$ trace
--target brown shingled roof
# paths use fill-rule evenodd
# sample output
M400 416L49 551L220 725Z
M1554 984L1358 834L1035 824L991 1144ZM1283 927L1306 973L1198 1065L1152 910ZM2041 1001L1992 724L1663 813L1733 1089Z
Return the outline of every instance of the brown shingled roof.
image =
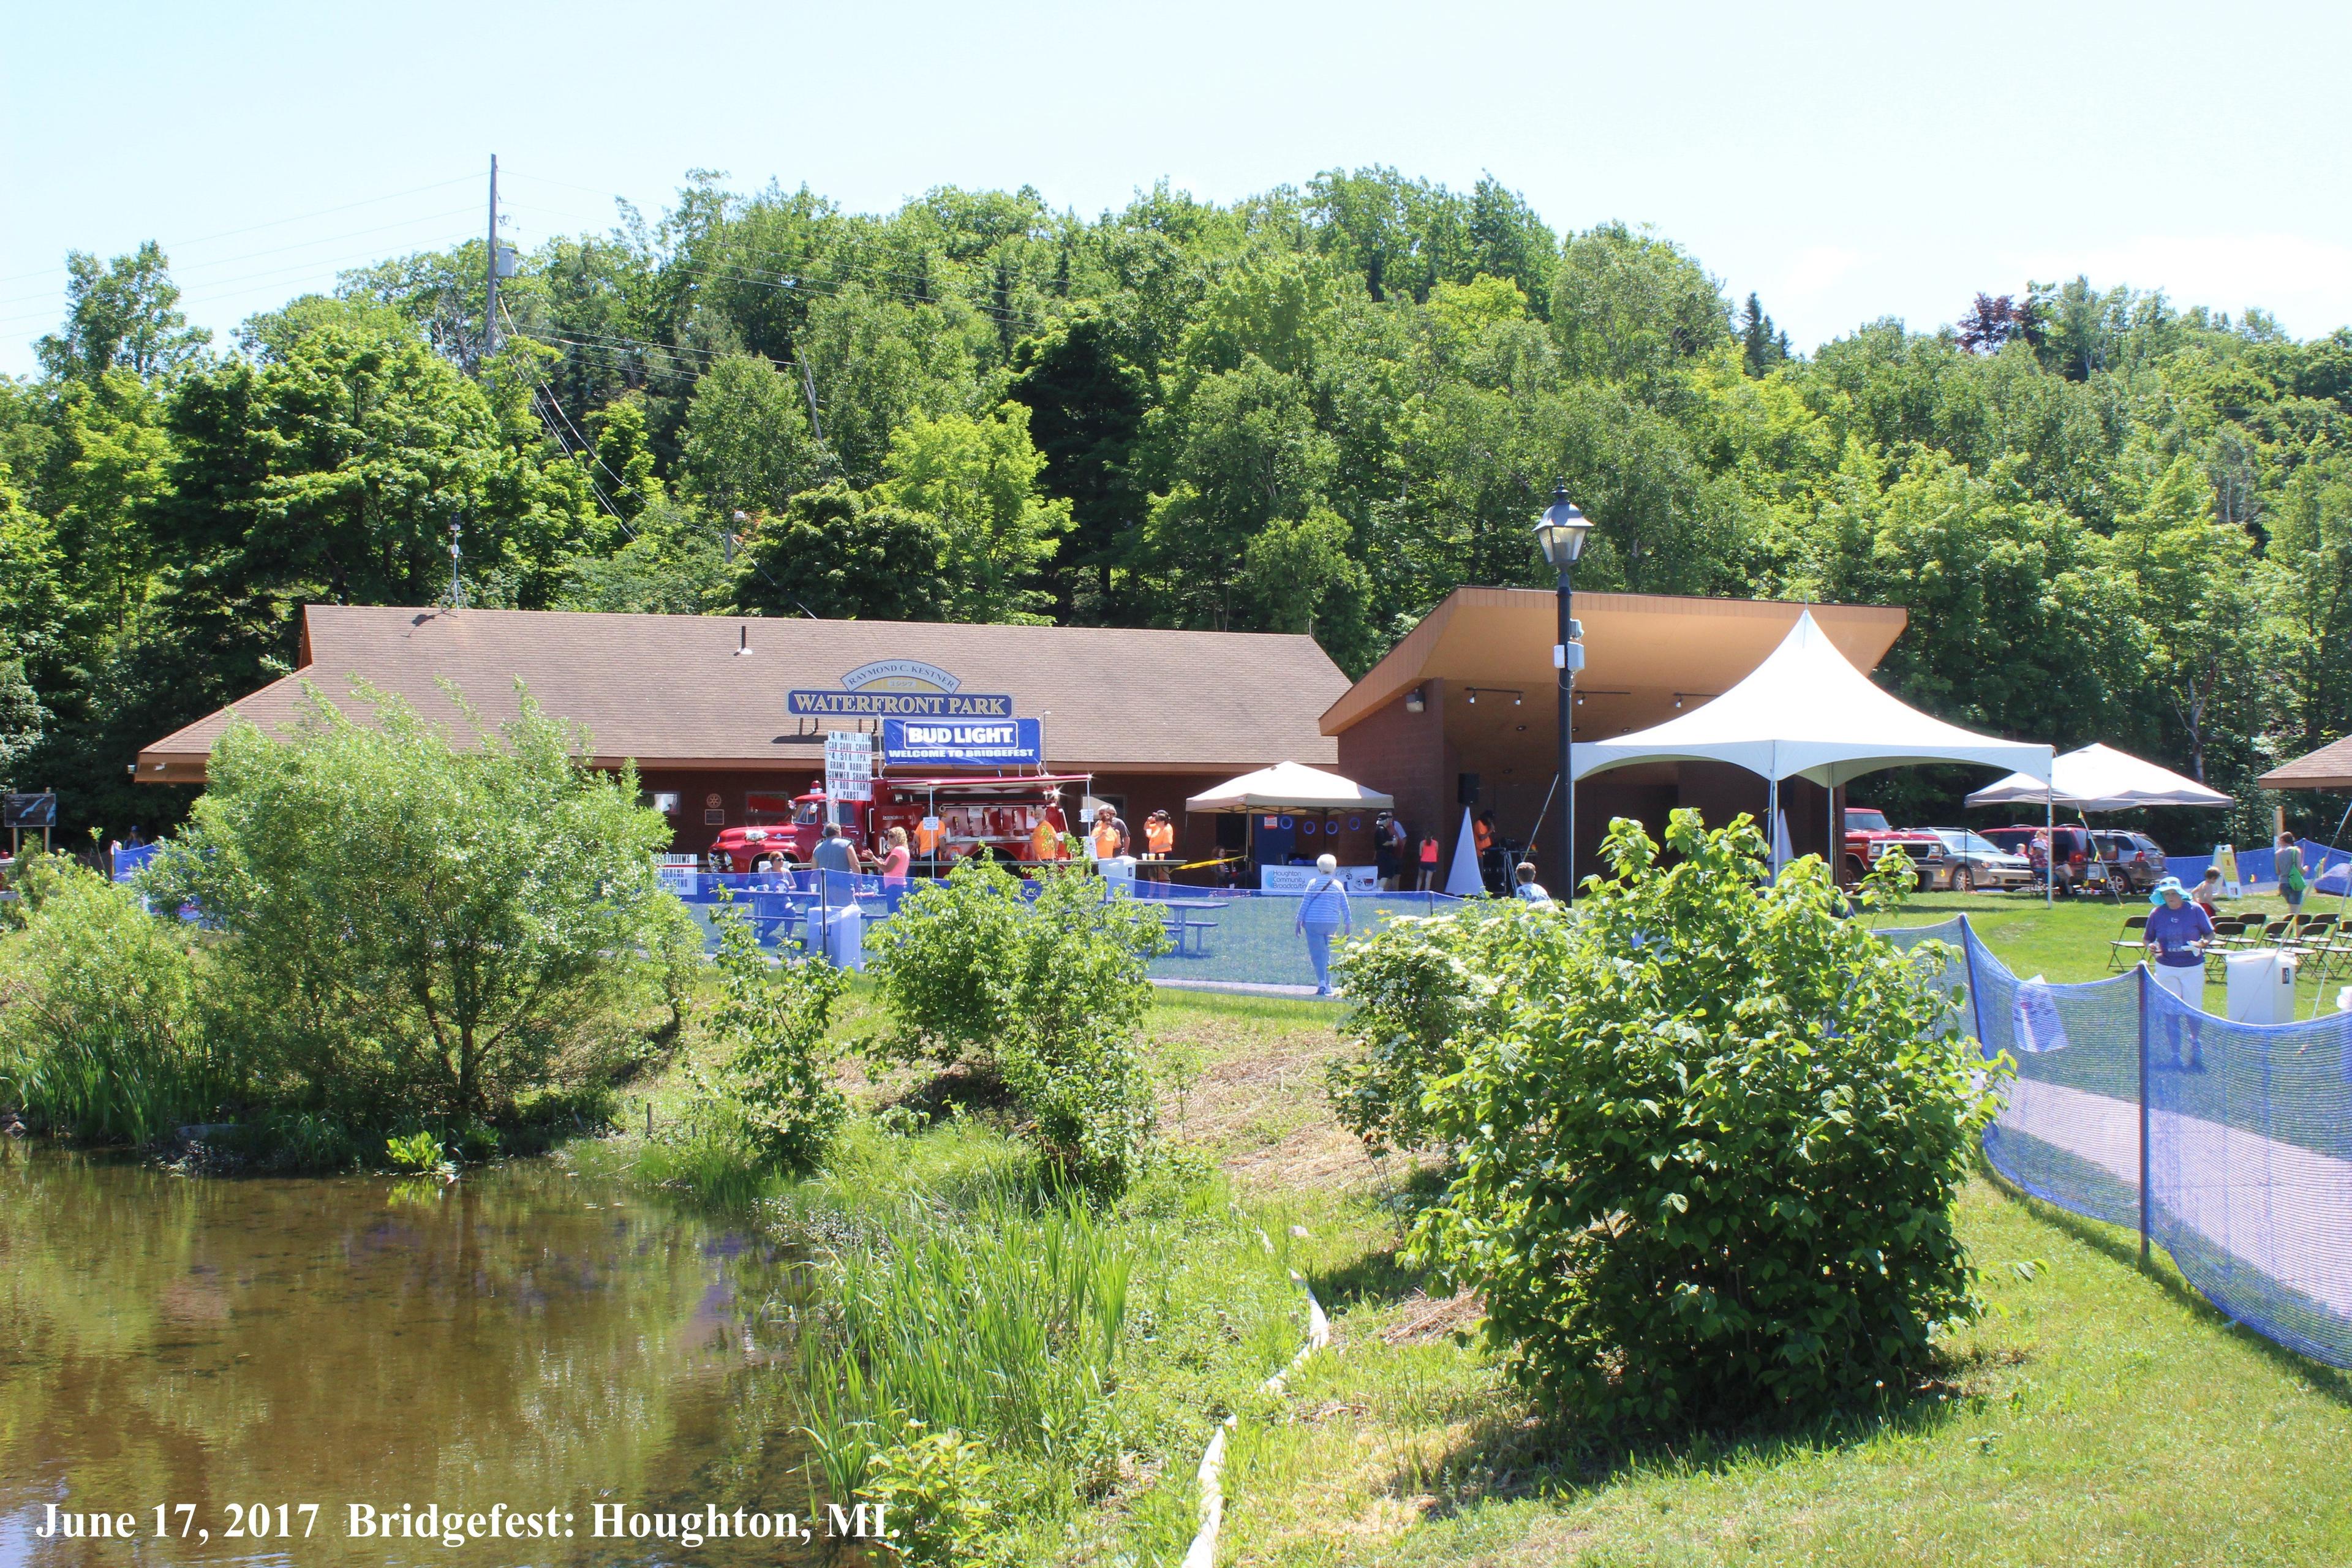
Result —
M1286 760L1327 766L1336 762L1336 742L1318 731L1318 716L1348 689L1348 679L1310 637L1287 635L868 621L306 605L303 668L142 751L138 774L144 782L202 782L207 753L235 711L270 730L293 717L306 680L332 699L345 696L355 675L407 700L427 717L454 723L457 711L436 683L446 677L492 721L513 716L518 677L547 711L588 728L599 763L807 769L822 763L818 746L784 738L803 727L785 711L788 689L837 689L845 673L878 659L922 660L953 674L967 692L1012 694L1017 714L1042 717L1052 764L1082 771L1236 773Z
M2352 789L2352 737L2346 738L2289 762L2258 777L2257 784L2266 788L2328 790Z

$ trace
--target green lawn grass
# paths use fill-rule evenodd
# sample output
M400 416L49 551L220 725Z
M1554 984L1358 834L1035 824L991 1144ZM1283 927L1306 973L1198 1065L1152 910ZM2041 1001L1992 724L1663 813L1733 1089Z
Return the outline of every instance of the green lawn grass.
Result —
M2139 1272L2129 1237L2014 1197L1980 1180L1965 1193L1961 1230L1983 1269L1991 1314L1955 1341L1949 1379L1895 1413L1838 1430L1605 1454L1538 1421L1484 1354L1412 1327L1430 1304L1372 1293L1337 1314L1339 1349L1307 1363L1281 1408L1245 1426L1234 1447L1227 1562L1271 1564L2067 1564L2156 1563L2245 1567L2352 1562L2352 1381L2269 1345L2204 1308L2171 1271ZM1341 1278L1318 1283L1339 1299L1349 1289Z
M1896 911L1873 922L1884 926L1921 925L1966 913L1982 939L2020 978L2040 974L2055 983L2097 980L2113 973L2111 941L2122 934L2126 918L2149 912L2144 895L2122 903L2087 898L2063 899L2046 906L2040 897L2015 893L1956 894L1937 892L1916 894ZM2325 994L2324 1009L2333 1012L2335 994L2352 975L2322 976L2315 965L2307 965L2299 979L2297 1016L2308 1018ZM2225 901L2224 913L2259 914L2267 920L2284 917L2285 906L2273 895ZM2305 901L2305 917L2341 913L2352 918L2352 910L2338 909L2344 900L2314 898ZM2219 1010L2218 985L2209 988L2209 1002Z
M1294 1377L1288 1396L1243 1424L1233 1451L1224 1563L1261 1564L2060 1564L2146 1563L2247 1565L2352 1562L2352 1379L2282 1350L2221 1317L2162 1261L2142 1273L2134 1237L2021 1197L1986 1174L1967 1188L1958 1223L1982 1273L1990 1315L1954 1338L1944 1381L1882 1415L1827 1431L1710 1438L1626 1453L1538 1416L1472 1337L1475 1299L1432 1300L1393 1251L1400 1231L1312 1279L1335 1318L1336 1346ZM1965 910L1989 946L2017 973L2074 982L2109 973L2108 942L2138 905L1927 894L1884 924L1926 924ZM1393 1177L1358 1184L1345 1202L1359 1215L1394 1214L1403 1196Z

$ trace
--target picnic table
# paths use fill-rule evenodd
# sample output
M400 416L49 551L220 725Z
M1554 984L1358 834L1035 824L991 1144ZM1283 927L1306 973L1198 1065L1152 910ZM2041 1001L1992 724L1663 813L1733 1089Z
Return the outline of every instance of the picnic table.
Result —
M1205 956L1207 932L1216 928L1217 921L1205 916L1226 908L1230 900L1202 898L1165 898L1152 900L1165 910L1168 926L1179 955L1185 954L1190 942L1193 955Z

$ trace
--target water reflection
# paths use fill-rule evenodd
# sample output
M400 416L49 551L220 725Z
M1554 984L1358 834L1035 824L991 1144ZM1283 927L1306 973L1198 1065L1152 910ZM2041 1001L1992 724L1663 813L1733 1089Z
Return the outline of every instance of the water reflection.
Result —
M711 1542L694 1552L590 1540L593 1504L813 1511L790 1426L790 1325L761 1315L789 1293L791 1262L750 1238L530 1163L475 1175L455 1185L371 1180L191 1182L130 1166L19 1150L0 1163L0 1568L133 1562L121 1542L37 1540L47 1509L133 1514L140 1535L152 1537L155 1507L191 1504L210 1542L142 1540L136 1562L291 1561L299 1563L779 1562L776 1544ZM469 1545L345 1540L348 1506L572 1512L572 1540ZM310 1541L226 1541L231 1503L305 1504L321 1506Z

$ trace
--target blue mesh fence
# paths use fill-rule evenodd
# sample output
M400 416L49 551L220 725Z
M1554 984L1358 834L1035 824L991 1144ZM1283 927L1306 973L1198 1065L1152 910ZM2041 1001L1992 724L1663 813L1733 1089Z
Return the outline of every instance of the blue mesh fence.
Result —
M2352 873L2352 852L2304 840L2300 844L2307 879L2313 882L2315 892L2342 894ZM2275 887L2274 850L2267 847L2237 850L2235 857L2242 884L2268 891ZM2193 855L2170 854L2166 857L2165 872L2191 886L2200 879L2212 858L2210 853Z
M1242 890L1223 890L1139 883L1135 894L1159 904L1167 912L1171 935L1180 945L1152 962L1150 971L1155 979L1222 984L1313 986L1316 981L1304 934L1297 928L1302 901L1297 895ZM1457 905L1458 901L1435 893L1350 893L1348 900L1354 933L1363 935L1395 915L1425 916Z
M1301 900L1297 895L1105 879L1106 893L1147 900L1162 910L1172 949L1151 962L1153 979L1210 984L1311 987L1317 983L1305 936L1297 927ZM878 877L811 871L741 874L666 868L662 877L704 926L706 945L715 950L722 889L738 910L751 919L763 947L797 953L823 947L839 962L861 958L865 943L926 880L888 881ZM1427 915L1456 901L1432 893L1353 893L1348 899L1354 931L1362 934L1394 914Z
M2015 976L1962 921L1885 933L1905 946L1933 938L1956 943L1947 976L1968 983L1957 1010L1990 1055L2009 1051L2017 1072L1983 1145L1994 1168L2020 1187L2074 1213L2137 1229L2145 1218L2150 1241L2166 1247L2187 1279L2227 1315L2282 1344L2332 1365L2352 1366L2352 1015L2275 1026L2242 1024L2188 1006L2138 970L2097 983L2060 984Z

